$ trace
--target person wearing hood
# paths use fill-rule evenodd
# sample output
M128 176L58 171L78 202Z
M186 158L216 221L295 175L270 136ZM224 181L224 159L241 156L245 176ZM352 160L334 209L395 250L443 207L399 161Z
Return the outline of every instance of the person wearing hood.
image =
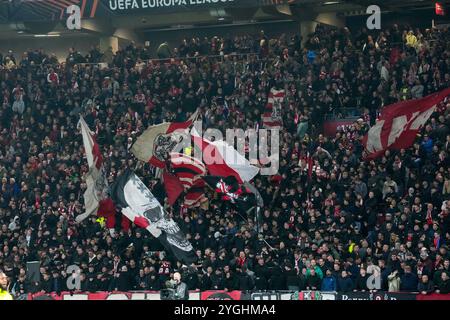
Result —
M337 282L336 277L334 277L331 271L332 270L327 269L326 272L326 274L322 281L321 287L321 291L336 291L337 289Z

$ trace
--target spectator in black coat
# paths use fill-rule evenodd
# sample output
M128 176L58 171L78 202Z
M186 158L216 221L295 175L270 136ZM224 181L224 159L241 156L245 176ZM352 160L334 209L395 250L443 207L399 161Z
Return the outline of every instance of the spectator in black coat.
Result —
M300 278L298 275L296 269L293 269L291 264L289 263L285 265L285 271L284 271L286 279L286 286L289 290L298 291L303 289L303 282L302 284Z
M130 274L127 266L122 266L122 268L119 275L118 282L118 290L121 291L127 291L131 290L131 287L132 281L130 278Z
M361 268L360 270L360 274L358 275L356 279L354 291L361 291L363 292L369 290L368 285L367 286L368 282L369 276L364 268Z
M404 272L400 277L400 290L403 291L407 291L412 292L417 290L418 282L418 278L416 274L411 271L411 267L409 266L405 266L404 271Z
M284 272L283 274L282 270L279 265L274 265L271 269L271 275L269 281L269 289L272 290L283 290L285 287L286 282Z
M349 292L353 291L354 287L354 285L353 281L348 275L346 271L342 271L341 274L341 275L338 279L338 291L343 292Z
M41 281L41 291L48 293L52 292L52 287L50 275L47 273L46 272L43 276L43 278Z
M251 290L254 286L253 280L252 279L250 275L248 274L247 269L244 265L242 268L238 268L236 274L236 275L238 279L238 289L242 291Z
M265 264L265 263L263 258L259 258L257 263L254 268L255 278L255 290L267 290L268 286L268 278L270 278L270 274L269 270Z
M436 293L446 294L450 293L450 278L447 272L442 272L440 280L437 285L437 288Z
M311 267L309 275L306 278L306 289L309 290L320 290L322 281L320 277L316 273L315 269Z
M432 293L435 290L433 282L430 280L429 279L428 275L422 275L418 285L417 290L420 294L424 295Z
M228 291L232 291L237 289L238 287L238 282L237 278L233 275L231 271L227 271L229 272L225 272L224 282L223 287L224 285L224 290Z

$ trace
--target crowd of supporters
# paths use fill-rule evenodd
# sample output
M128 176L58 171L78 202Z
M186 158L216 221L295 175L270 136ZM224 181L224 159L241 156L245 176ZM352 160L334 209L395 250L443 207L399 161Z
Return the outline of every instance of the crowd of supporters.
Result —
M406 150L388 151L376 160L362 161L362 138L382 107L397 101L421 97L450 86L450 33L445 29L422 30L394 25L381 31L333 29L320 25L307 39L286 35L270 38L264 34L184 40L179 46L160 45L154 58L148 48L131 44L115 53L94 48L85 55L72 48L64 62L40 50L30 50L19 57L11 51L2 57L0 99L0 267L10 279L10 291L17 296L24 293L67 291L68 266L76 265L82 270L80 291L159 290L179 270L190 289L261 290L308 289L345 292L369 289L367 279L372 273L380 274L382 290L449 293L450 202L449 133L450 103L441 103L412 146ZM83 212L84 175L88 168L77 123L81 112L96 135L103 154L110 183L127 167L136 168L137 162L128 151L138 135L149 126L164 121L184 121L197 107L201 109L204 128L253 128L261 122L269 91L274 86L285 89L286 98L282 108L283 128L280 135L280 169L276 176L257 176L253 182L264 198L261 228L257 228L253 216L243 217L209 190L207 205L184 212L166 205L197 251L198 263L188 267L174 260L148 232L133 225L127 230L121 228L119 218L116 232L110 233L94 216L77 225L73 219ZM353 125L328 138L321 133L326 114L343 115L351 107L361 117ZM164 192L153 168L146 164L136 172L163 202ZM25 264L30 261L40 261L40 282L29 280ZM314 168L309 179L306 156L313 156Z

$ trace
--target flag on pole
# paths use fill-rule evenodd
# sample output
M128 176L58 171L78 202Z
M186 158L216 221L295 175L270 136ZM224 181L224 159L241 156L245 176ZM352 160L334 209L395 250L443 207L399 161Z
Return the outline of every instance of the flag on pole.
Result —
M131 151L137 159L144 162L148 162L157 167L164 168L167 160L168 162L170 153L174 150L177 145L183 141L184 136L184 130L190 127L198 117L199 111L197 110L187 121L178 123L166 122L156 125L150 127L143 132L132 146Z
M222 177L234 176L239 183L253 179L259 172L259 168L250 164L250 162L241 154L223 140L215 141L210 141L202 137L194 130L191 131L191 136L194 142L194 146L199 149L204 163L210 175ZM196 155L194 150L194 156Z
M420 99L409 100L400 102L384 107L381 112L381 116L363 139L364 151L364 159L369 160L374 159L382 155L388 149L394 149L398 150L410 147L414 143L417 133L435 111L438 104L450 95L450 87L439 92L432 94Z
M101 201L107 198L108 184L103 167L103 160L99 145L96 141L94 133L90 130L83 117L80 117L79 124L81 128L83 143L89 168L89 170L85 177L87 188L84 194L85 213L77 216L75 220L78 222L82 221L92 214L97 213L100 201Z
M282 115L281 117L282 106L285 96L285 89L278 90L273 87L270 91L268 98L268 101L266 105L265 111L262 116L263 124L264 128L280 128L282 125Z
M168 215L155 197L139 178L130 170L128 170L118 178L112 188L111 195L116 205L120 207L123 214L138 226L147 230L156 238L157 238L168 251L173 253L177 259L187 264L190 264L196 261L196 255L191 244L186 238L176 222Z

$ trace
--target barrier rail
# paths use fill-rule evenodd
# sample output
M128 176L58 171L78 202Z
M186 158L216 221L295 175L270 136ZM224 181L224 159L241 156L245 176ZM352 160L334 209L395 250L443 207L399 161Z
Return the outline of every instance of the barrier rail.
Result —
M441 294L433 293L425 295L412 292L387 292L383 291L373 292L350 292L346 293L338 292L310 291L253 291L249 292L236 290L232 291L218 290L211 290L207 291L190 291L189 296L189 300L230 300L251 301L298 300L379 300L450 300L450 294ZM16 297L16 300L161 300L160 291L141 291L119 292L103 292L76 292L47 293L27 294Z

